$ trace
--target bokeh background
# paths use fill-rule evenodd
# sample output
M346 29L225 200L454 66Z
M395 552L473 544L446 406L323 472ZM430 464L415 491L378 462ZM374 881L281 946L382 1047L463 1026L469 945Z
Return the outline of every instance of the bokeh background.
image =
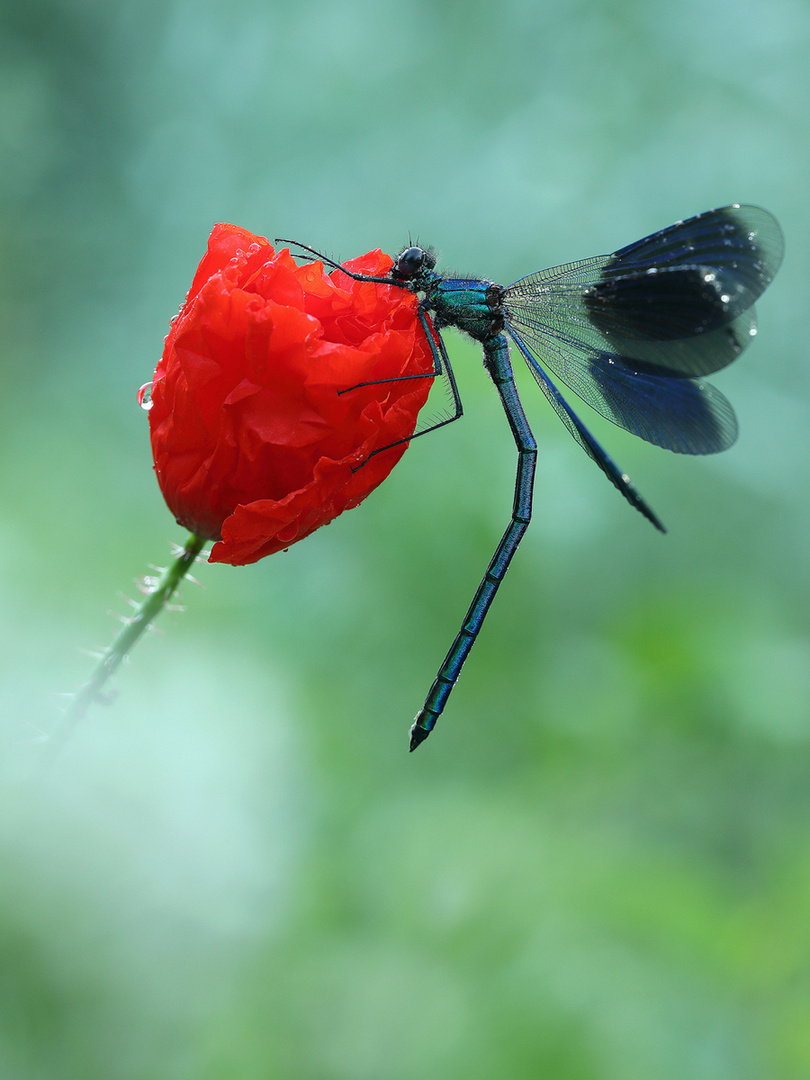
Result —
M2 358L0 512L0 1075L11 1080L489 1080L494 1076L564 1080L797 1080L810 1076L810 737L808 404L810 6L806 0L499 0L284 0L5 0L0 13L0 314ZM62 693L80 684L92 663L80 650L108 643L134 579L183 539L157 492L137 387L148 379L215 220L300 239L344 258L414 238L437 246L443 265L509 282L537 268L612 250L687 215L737 200L768 206L783 224L788 256L759 307L760 336L739 363L714 379L738 408L740 442L717 459L686 460L648 446L582 411L671 530L664 538L630 510L572 441L523 372L518 381L541 448L534 522L435 735L410 757L406 735L510 512L515 448L475 346L449 335L466 419L414 444L388 481L360 508L291 550L247 569L204 565L182 594L187 611L165 614L116 679L117 700L91 711L53 761L42 738L57 730Z

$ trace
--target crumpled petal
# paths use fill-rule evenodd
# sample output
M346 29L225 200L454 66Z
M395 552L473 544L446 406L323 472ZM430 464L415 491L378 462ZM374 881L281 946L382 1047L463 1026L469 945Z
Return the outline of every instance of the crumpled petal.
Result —
M214 228L183 307L171 328L153 380L149 418L155 469L164 499L179 523L196 534L216 541L209 560L243 565L291 545L358 504L385 479L407 448L407 442L373 453L411 435L431 385L432 357L416 314L417 297L403 288L354 281L338 270L326 275L320 262L297 265L286 249L277 253L268 241L234 225L219 224ZM393 261L377 249L347 264L351 269L378 276L387 273ZM394 379L355 389L358 383Z

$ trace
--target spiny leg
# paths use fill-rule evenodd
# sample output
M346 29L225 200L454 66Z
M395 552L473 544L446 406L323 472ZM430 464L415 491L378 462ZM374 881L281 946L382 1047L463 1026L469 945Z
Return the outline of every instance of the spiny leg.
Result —
M362 468L370 458L386 450L438 429L462 417L463 409L456 381L441 334L434 330L424 306L424 301L417 308L417 314L433 358L433 369L430 373L406 375L362 382L338 391L339 396L369 385L425 378L446 377L451 393L453 404L452 415L413 434L373 451L357 469ZM291 244L307 252L309 257L319 260L357 281L382 284L408 289L408 285L396 278L370 275L350 270L306 244L281 238L275 238L275 243Z
M537 446L520 402L509 358L508 345L503 334L483 343L485 365L499 393L518 451L518 461L511 521L498 546L457 635L437 674L424 705L417 715L410 731L410 751L416 749L430 734L445 706L492 602L531 519L533 485L537 458Z
M450 388L453 401L453 414L408 436L373 451L354 471L364 466L371 458L377 454L436 430L453 422L463 416L463 407L455 378L441 334L434 331L426 312L421 305L416 310L430 349L435 364L431 373L400 376L360 383L348 389L337 391L341 395L365 386L381 383L403 381L411 379L445 377Z

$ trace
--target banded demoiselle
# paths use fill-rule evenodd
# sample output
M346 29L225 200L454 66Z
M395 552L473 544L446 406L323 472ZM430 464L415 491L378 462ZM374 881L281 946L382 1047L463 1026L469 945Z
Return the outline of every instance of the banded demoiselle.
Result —
M673 225L606 256L598 256L536 272L505 287L487 279L446 276L437 272L434 251L411 244L399 253L387 277L359 275L304 245L296 245L352 278L407 289L419 296L417 313L434 359L433 375L446 378L453 401L452 414L413 437L461 418L463 406L440 330L453 326L482 344L484 365L498 392L517 448L518 460L512 516L463 621L410 732L411 751L428 737L442 712L506 571L530 522L537 447L518 394L510 361L510 338L567 430L625 497L662 533L665 527L628 478L586 428L552 381L551 372L595 411L640 438L680 454L710 454L729 448L738 434L734 411L724 396L702 378L734 362L757 332L753 304L773 279L783 256L783 237L776 219L763 208L735 204L703 213Z

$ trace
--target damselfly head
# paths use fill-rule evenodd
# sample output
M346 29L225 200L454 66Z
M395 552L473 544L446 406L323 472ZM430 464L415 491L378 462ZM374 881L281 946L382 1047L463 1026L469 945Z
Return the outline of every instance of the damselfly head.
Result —
M434 252L430 249L425 250L417 246L409 246L398 255L391 270L391 276L397 280L406 281L413 281L422 273L432 271L436 265L436 257Z

